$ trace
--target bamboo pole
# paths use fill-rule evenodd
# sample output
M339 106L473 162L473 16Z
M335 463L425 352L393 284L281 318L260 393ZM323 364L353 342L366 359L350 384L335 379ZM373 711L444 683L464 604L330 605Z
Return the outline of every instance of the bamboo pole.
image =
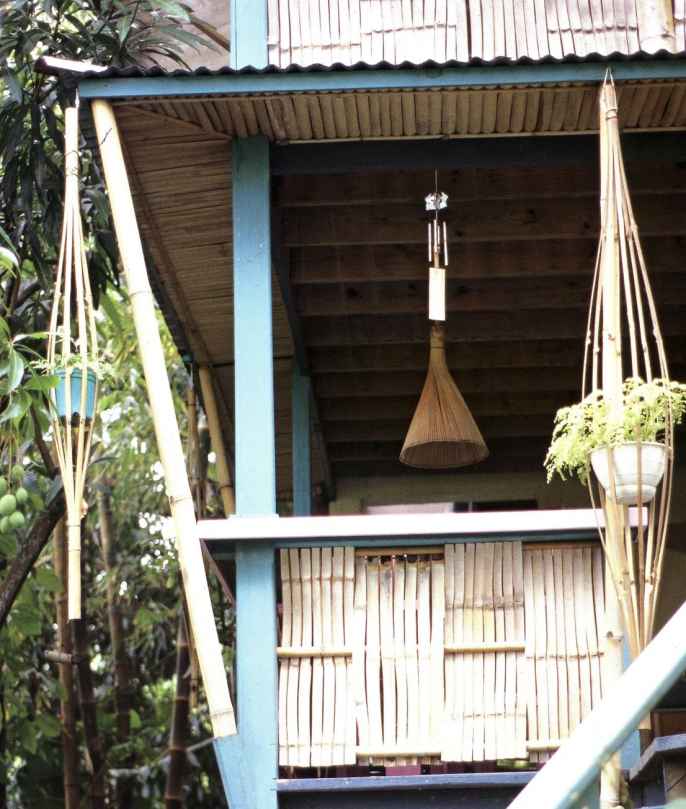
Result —
M622 372L619 259L615 212L612 208L614 195L609 187L610 173L608 162L606 129L608 116L617 114L616 109L610 111L604 107L605 96L601 94L600 137L601 151L601 219L604 225L603 234L608 247L603 252L600 267L600 304L602 308L602 389L611 413L621 407L623 376ZM603 662L605 691L611 690L623 673L623 632L620 600L611 576L611 561L607 559L610 543L606 543L605 608L606 642ZM619 757L616 753L604 767L601 778L601 805L605 808L620 806L621 778L621 767ZM609 503L606 511L608 522L606 530L610 536L624 531L624 512L614 503Z
M674 18L671 0L640 0L636 5L641 50L648 53L654 53L660 50L676 51L676 44Z
M198 371L205 412L207 416L212 449L215 454L220 496L222 501L226 518L235 513L235 495L219 418L212 376L208 366L200 366Z
M199 662L214 734L218 737L236 734L236 724L213 613L181 441L155 313L154 300L150 286L118 129L112 106L109 102L99 99L91 104L121 259L125 273L142 360L160 456L174 524L178 557L187 596L192 635L203 640L198 649Z
M56 594L57 649L68 658L69 662L58 662L59 681L61 686L60 705L60 715L62 744L64 805L65 809L79 809L80 803L79 772L79 754L76 733L75 692L73 670L71 660L72 642L68 621L68 588L65 525L63 520L58 523L53 535L53 562L55 574L62 583L62 590Z

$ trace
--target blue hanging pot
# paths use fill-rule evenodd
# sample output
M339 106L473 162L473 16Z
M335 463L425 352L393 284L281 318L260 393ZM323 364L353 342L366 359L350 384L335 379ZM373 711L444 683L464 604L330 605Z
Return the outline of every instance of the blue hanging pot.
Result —
M67 372L63 367L55 371L58 381L55 391L56 406L58 417L67 418L66 388L67 384ZM82 375L82 368L72 368L70 375L71 397L71 416L80 415ZM97 378L96 374L92 369L88 369L87 374L85 412L82 416L85 420L93 420L95 407L95 397Z

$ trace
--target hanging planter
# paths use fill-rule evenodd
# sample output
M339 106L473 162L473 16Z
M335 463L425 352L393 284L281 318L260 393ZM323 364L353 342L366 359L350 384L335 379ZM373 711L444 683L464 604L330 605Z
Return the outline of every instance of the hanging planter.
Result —
M83 374L80 367L75 368L57 368L54 373L58 380L55 390L55 403L57 418L66 419L69 410L69 421L73 421L74 417L89 421L93 419L95 414L96 392L98 379L95 370L87 368L86 376L85 395L83 389ZM66 391L69 387L69 395Z
M588 484L589 464L606 495L613 492L617 503L624 505L648 504L653 500L666 468L667 450L664 442L668 425L681 423L686 411L686 385L668 380L656 379L649 383L636 378L624 381L621 399L615 414L611 416L611 405L600 391L592 393L581 402L558 411L552 442L545 461L549 482L556 473L562 478L575 477Z
M614 491L617 503L625 505L649 504L655 497L657 488L664 475L666 459L666 448L664 444L656 443L642 443L634 442L612 447L600 448L591 453L590 460L595 475L606 493Z
M545 462L549 478L556 473L563 477L575 476L588 484L592 505L603 510L598 530L632 656L636 657L653 637L665 552L672 486L674 425L683 420L686 409L686 386L670 380L664 344L626 178L619 131L617 95L609 72L601 89L599 101L600 167L600 210L601 228L589 309L582 380L582 401L558 412L551 445ZM610 670L621 669L622 630L612 616ZM631 520L628 507L637 506Z
M68 619L79 619L81 615L81 522L84 511L83 493L89 461L97 398L98 378L97 335L82 226L79 192L78 111L75 106L65 109L65 192L62 230L48 340L47 364L50 372L57 377L57 386L51 390L52 430L55 450L61 474L67 510L68 561Z

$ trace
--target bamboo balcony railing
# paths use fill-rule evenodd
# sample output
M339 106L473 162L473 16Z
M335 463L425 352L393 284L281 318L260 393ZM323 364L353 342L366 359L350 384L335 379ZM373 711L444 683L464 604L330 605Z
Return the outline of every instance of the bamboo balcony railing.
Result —
M238 518L200 523L200 533L216 557L232 552L232 543L269 542L273 545L281 619L278 646L272 654L278 659L278 764L289 769L333 766L393 766L527 759L533 763L544 762L601 702L604 631L604 573L596 523L602 514L589 509L568 511L305 518Z

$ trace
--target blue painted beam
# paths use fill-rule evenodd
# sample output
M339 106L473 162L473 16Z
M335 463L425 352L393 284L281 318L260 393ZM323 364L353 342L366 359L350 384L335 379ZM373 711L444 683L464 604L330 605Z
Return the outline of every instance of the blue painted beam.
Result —
M269 144L263 137L233 141L233 219L234 330L235 382L235 464L237 513L243 516L275 514L276 504L272 315L270 206Z
M294 365L292 380L292 468L293 490L293 510L294 516L309 516L311 512L311 410L310 406L312 397L310 377L302 373L298 366Z
M231 0L229 26L230 30L231 48L230 56L232 68L239 69L249 65L260 68L268 65L268 51L267 47L268 31L267 0Z
M84 79L78 84L81 98L134 98L138 97L193 96L209 94L250 94L268 92L280 93L359 90L430 89L437 88L558 83L563 82L601 82L608 67L612 69L616 81L633 80L686 80L686 59L626 62L599 62L480 67L472 66L441 68L343 70L262 73L254 72L204 76L157 76L153 77Z
M276 513L275 446L272 319L269 144L262 137L233 142L233 218L234 336L235 377L235 478L237 515L271 515ZM277 662L276 581L273 546L270 542L237 543L236 552L236 602L238 742L224 741L218 751L232 809L277 809L276 780L278 773L277 744L278 712ZM232 783L235 778L239 785L231 802Z

